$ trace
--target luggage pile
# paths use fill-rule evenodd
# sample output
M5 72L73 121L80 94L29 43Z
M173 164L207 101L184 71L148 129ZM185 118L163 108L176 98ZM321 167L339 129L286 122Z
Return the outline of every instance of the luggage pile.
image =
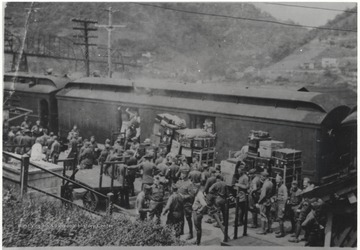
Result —
M180 130L176 130L174 140L180 143L181 149L180 153L188 157L197 157L201 163L206 164L210 166L213 166L215 162L215 148L216 140L215 135L201 129L184 129Z
M255 168L258 172L262 171L267 168L272 177L276 177L277 173L278 174L283 177L284 182L286 186L290 186L293 180L300 180L301 178L302 161L301 160L302 152L298 150L288 148L284 148L286 142L273 140L268 132L262 131L258 131L252 130L249 134L248 140L249 148L247 156L244 161L247 169Z

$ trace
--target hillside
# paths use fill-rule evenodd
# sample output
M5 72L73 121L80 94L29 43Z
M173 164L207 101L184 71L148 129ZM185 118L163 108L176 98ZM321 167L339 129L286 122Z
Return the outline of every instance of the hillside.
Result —
M130 3L111 3L112 8L120 11L113 15L113 24L126 24L126 28L117 29L113 32L112 45L115 50L119 48L126 62L135 63L143 67L139 70L129 67L125 68L135 76L140 75L148 75L160 77L170 77L188 81L207 80L225 80L238 79L240 73L250 66L261 68L269 65L279 59L280 49L284 43L294 43L304 38L307 30L265 23L184 13ZM103 11L108 7L110 3L36 3L37 12L33 14L28 27L28 35L47 34L70 37L74 36L73 24L70 20L75 17L95 19L102 24L107 23L107 12ZM232 16L268 20L277 20L268 14L262 12L251 4L243 3L157 3L158 6L196 12L209 13ZM7 16L12 17L14 24L11 28L14 33L22 34L25 21L24 8L29 7L30 3L8 3L5 11ZM107 33L105 29L101 29L93 33L100 38L91 40L102 47L107 45ZM104 54L104 50L95 47L90 55ZM64 71L60 68L68 68L67 63L63 66L57 63L53 68ZM102 72L106 71L105 67L100 69ZM74 46L75 51L80 49ZM278 51L277 55L274 51Z
M265 67L258 72L257 77L268 83L275 85L279 85L304 86L308 85L330 87L337 87L341 86L357 91L357 33L350 32L321 30L313 30L308 35L312 39L310 41L297 48L291 53L281 60L267 67ZM330 21L324 26L338 29L357 30L357 18L356 14L344 13L339 15L333 20Z

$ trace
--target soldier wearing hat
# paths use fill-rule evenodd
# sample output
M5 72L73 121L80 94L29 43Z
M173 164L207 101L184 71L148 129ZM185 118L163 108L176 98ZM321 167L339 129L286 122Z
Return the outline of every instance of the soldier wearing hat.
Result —
M32 147L32 146L35 142L34 138L31 137L31 131L29 129L25 129L24 131L24 135L21 137L20 138L20 144L23 148L23 153L27 153ZM38 142L41 144L41 141Z
M264 170L261 174L261 179L263 182L259 199L258 204L257 202L256 207L260 209L261 223L261 230L256 233L258 234L266 234L267 232L271 232L271 219L270 215L271 203L270 199L272 196L273 184L269 178L269 174L265 171Z
M110 153L110 148L111 148L110 144L105 144L105 146L103 150L102 150L98 159L98 161L99 165L106 161L107 158Z
M206 163L202 164L202 170L203 168L201 175L201 185L204 186L205 186L207 180L211 175L208 164L204 164Z
M139 219L141 220L145 220L147 217L147 213L151 211L150 207L149 209L151 192L152 188L148 185L146 183L143 187L142 191L139 193L136 199L135 205L137 214L139 215Z
M258 226L258 210L256 206L255 206L259 199L260 195L260 191L262 186L261 177L259 173L257 172L255 168L254 168L249 171L249 175L251 179L249 191L249 210L251 211L252 215L252 224L248 225L249 228L257 228Z
M169 165L165 175L166 179L170 180L169 181L169 185L174 184L178 181L178 179L177 174L180 168L180 166L176 164L176 163L173 157L168 157L168 156L166 157L167 161L167 165Z
M167 203L164 209L162 214L164 215L168 212L166 224L171 226L174 227L175 232L175 236L179 238L182 233L182 230L184 226L184 201L182 196L178 193L178 189L176 185L172 183L171 190L172 188L172 193L168 199Z
M25 120L21 123L20 128L21 126L21 130L30 129L31 123L28 119L28 116L25 116L24 119Z
M288 241L291 242L297 243L300 241L299 237L301 233L301 226L304 221L311 210L311 203L309 198L304 197L299 205L298 209L296 211L296 223L295 232L292 236L292 238ZM299 193L300 198L301 197L303 193L311 191L313 189L313 185L311 185L310 180L310 179L306 177L303 181L303 191ZM306 239L307 235L305 235Z
M317 198L315 198L310 202L311 208L311 210L306 217L304 221L301 225L303 229L304 229L306 233L304 234L306 235L305 240L308 242L304 245L307 246L323 246L324 238L324 229L326 221L326 218L323 213L323 207L324 203L321 199Z
M243 168L241 169L240 170L240 176L237 183L234 185L239 188L238 189L237 195L239 198L239 205L240 211L239 222L239 226L242 226L244 223L244 217L246 209L246 194L248 191L250 185L249 182L249 178L244 168Z
M139 169L143 171L142 178L142 185L146 184L151 186L153 183L154 171L155 173L156 167L154 163L150 161L152 159L153 155L149 153L148 153L143 157L144 161L137 165Z
M296 180L292 181L292 182L289 194L289 198L287 203L286 210L287 217L288 217L291 223L291 231L289 232L293 233L295 232L296 224L295 218L296 216L296 212L299 207L301 200L300 193L301 195L302 190L298 188L298 183Z
M196 193L196 188L191 181L188 176L190 171L190 167L184 165L179 168L180 176L180 180L175 184L177 185L179 194L181 195L184 201L184 212L186 220L188 224L189 230L189 235L186 239L192 239L193 237L193 233L192 212L192 207ZM183 230L182 228L182 232L183 234Z
M54 136L53 138L54 142L52 143L50 151L50 155L51 161L55 164L56 164L60 154L60 144L58 140L57 136Z
M127 168L127 178L126 176L129 186L129 191L131 195L131 196L135 196L135 189L134 184L136 177L136 173L137 169L136 164L137 166L137 161L135 157L130 157L127 161L126 163L128 167ZM132 167L135 166L135 168Z
M192 207L193 212L192 213L194 224L196 231L196 245L200 245L201 241L202 233L202 219L207 210L207 204L203 190L203 188L200 183L200 179L195 179L194 186L196 188L194 200Z
M152 186L152 194L150 200L150 208L151 210L149 215L151 220L155 216L157 217L157 221L160 225L161 220L160 219L163 207L163 200L165 193L165 189L163 183L161 183L159 175L154 177L154 182Z
M200 183L201 181L201 177L202 173L197 169L194 169L190 171L189 174L189 179L194 183Z
M210 187L208 192L210 196L211 197L215 197L214 199L214 203L216 210L217 215L218 213L218 215L220 219L222 214L222 218L227 218L225 217L226 209L225 211L226 197L226 183L225 183L221 174L217 174L216 177L216 182ZM209 204L209 206L213 205L213 202L209 200L208 206ZM218 228L221 225L217 225Z
M35 125L32 127L31 131L33 135L33 136L38 137L40 137L43 133L43 128L40 123L40 120L37 120Z
M91 169L93 165L94 156L93 151L91 147L91 143L90 142L86 142L84 145L84 149L80 155L80 168L83 169Z
M276 194L275 198L276 202L277 219L279 222L279 231L276 235L277 239L285 236L284 220L285 216L285 206L286 202L288 199L288 192L287 188L284 183L282 177L278 174L275 179L276 179Z

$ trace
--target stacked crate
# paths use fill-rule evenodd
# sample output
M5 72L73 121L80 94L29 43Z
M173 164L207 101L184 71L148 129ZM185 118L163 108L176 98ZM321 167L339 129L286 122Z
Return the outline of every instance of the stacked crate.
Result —
M284 147L284 142L280 141L271 140L267 141L260 141L259 146L258 152L260 157L267 157L269 158L273 156L273 152L278 149L280 149Z
M271 138L268 132L263 131L259 131L251 130L251 131L248 138L248 144L249 146L248 155L253 156L259 156L258 149L259 151L260 142L263 141L267 141L271 140Z
M215 160L216 152L214 147L210 148L198 149L193 149L192 152L192 157L196 157L202 164L206 164L209 166L214 166Z
M291 186L291 182L294 180L300 181L301 177L301 171L302 165L301 158L302 152L298 150L286 148L274 150L272 158L274 165L272 168L272 174L274 178L277 174L278 174L283 177L284 182L287 187Z

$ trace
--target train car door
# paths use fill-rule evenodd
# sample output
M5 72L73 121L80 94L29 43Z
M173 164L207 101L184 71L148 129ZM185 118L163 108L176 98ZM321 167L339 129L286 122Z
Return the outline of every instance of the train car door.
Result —
M48 128L49 128L49 105L47 100L43 99L41 101L40 99L39 110L40 120L43 127Z

